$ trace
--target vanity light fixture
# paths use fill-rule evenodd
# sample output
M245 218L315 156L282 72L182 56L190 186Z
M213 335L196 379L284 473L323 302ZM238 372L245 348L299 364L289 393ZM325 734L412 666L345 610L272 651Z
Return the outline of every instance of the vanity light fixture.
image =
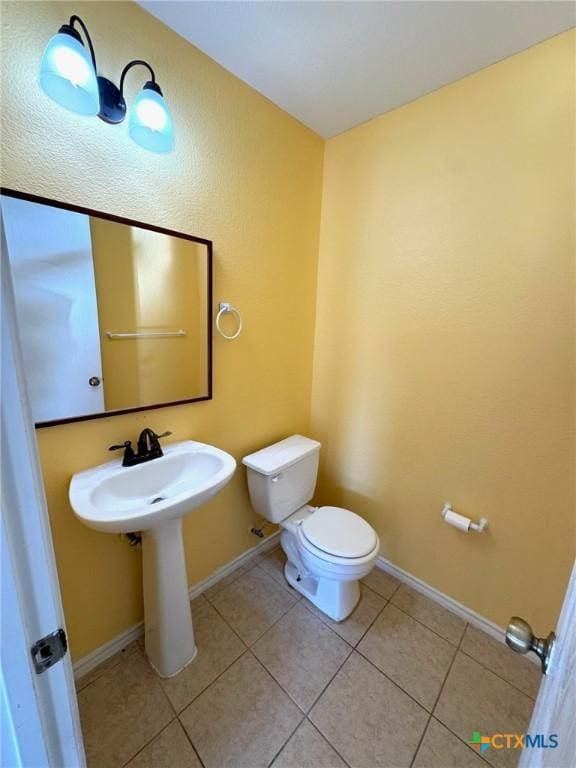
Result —
M173 123L170 111L164 99L151 65L142 60L131 60L122 70L119 88L107 78L98 75L93 45L85 23L76 15L72 15L68 23L61 26L57 34L51 38L42 57L39 80L40 85L49 97L71 111L85 115L96 115L109 124L120 124L125 119L127 108L123 93L125 78L129 70L138 65L147 67L151 78L146 82L130 108L129 123L129 135L137 144L150 151L164 153L173 149ZM80 34L75 25L81 28L88 44L89 54L84 46Z

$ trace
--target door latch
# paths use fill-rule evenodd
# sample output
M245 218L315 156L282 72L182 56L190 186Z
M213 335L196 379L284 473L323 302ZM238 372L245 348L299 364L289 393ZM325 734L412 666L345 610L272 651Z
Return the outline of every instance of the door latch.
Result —
M60 627L58 630L43 637L34 644L31 649L31 653L35 670L38 675L42 673L62 659L67 651L67 640L65 631Z

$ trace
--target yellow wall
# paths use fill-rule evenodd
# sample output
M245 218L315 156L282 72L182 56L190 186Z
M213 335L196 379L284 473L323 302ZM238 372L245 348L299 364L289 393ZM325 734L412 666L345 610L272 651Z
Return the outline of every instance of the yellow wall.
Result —
M90 217L91 236L97 299L104 394L106 411L155 403L181 400L204 396L208 393L206 335L208 250L206 245L95 217ZM108 332L124 333L173 331L183 329L185 336L155 338L109 339Z
M117 536L96 533L76 522L66 499L71 474L110 459L108 445L136 437L144 426L173 432L172 441L193 438L215 444L239 458L262 445L296 431L308 432L323 141L132 3L2 3L2 184L214 240L215 300L229 300L242 310L246 330L234 343L214 338L214 401L44 429L38 432L58 567L73 656L79 658L141 619L140 554ZM92 32L101 72L117 81L123 65L132 58L145 58L152 64L174 115L176 150L165 157L147 152L129 140L126 123L119 127L69 113L45 97L35 83L44 45L70 14L79 12ZM255 518L249 504L244 473L240 468L232 481L214 500L185 520L185 534L190 583L197 581L255 544L249 530ZM129 104L143 82L146 73L135 70L127 78Z
M524 616L545 634L555 623L575 549L573 437L574 227L574 32L569 32L326 142L312 408L313 435L323 442L319 501L344 505L364 515L380 532L385 557L502 626L514 612ZM442 523L439 513L446 499L468 517L488 516L491 530L484 536L466 535Z

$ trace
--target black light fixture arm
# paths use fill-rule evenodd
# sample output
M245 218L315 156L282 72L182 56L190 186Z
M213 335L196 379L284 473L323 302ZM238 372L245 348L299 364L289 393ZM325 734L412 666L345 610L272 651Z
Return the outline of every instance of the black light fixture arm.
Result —
M121 96L123 97L124 81L129 70L138 65L146 67L149 71L152 79L147 83L145 87L150 87L152 84L154 90L161 93L159 86L157 85L154 71L150 65L145 60L132 60L123 68L120 79L120 84L119 88Z
M80 26L83 31L88 44L95 72L97 72L96 58L92 41L86 25L80 17L76 15L72 15L69 22L69 26L76 32L74 25L76 23Z

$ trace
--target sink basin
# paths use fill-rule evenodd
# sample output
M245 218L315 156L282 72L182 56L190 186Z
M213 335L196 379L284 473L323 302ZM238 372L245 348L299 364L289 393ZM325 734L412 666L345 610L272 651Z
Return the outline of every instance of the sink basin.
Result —
M182 534L182 517L214 496L232 478L236 465L234 458L218 448L194 441L185 441L163 447L164 456L133 467L122 467L120 459L74 475L70 483L69 498L74 513L86 525L101 532L118 533L138 532L142 534L145 635L145 650L151 665L163 677L175 676L196 657L196 651L190 606L185 555Z
M229 481L236 467L234 458L220 449L195 441L186 441L164 447L164 456L133 467L122 467L120 461L116 460L74 475L70 487L69 496L71 505L78 518L89 527L105 532L124 533L147 530L158 526L169 520L181 517L211 498Z

